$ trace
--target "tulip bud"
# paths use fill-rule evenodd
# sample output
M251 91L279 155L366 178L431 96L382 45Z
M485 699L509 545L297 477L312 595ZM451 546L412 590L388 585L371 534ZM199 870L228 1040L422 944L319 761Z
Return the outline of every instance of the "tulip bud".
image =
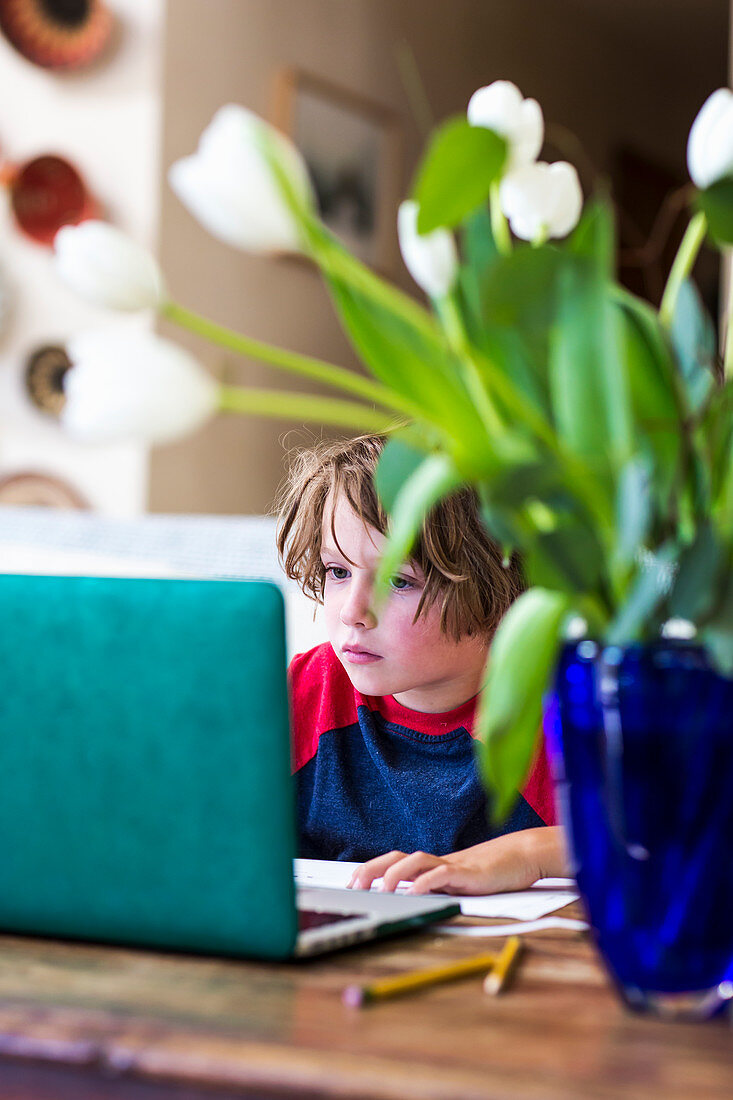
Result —
M574 167L566 162L556 162L552 164L537 162L523 167L505 177L500 185L500 199L501 207L515 235L525 240L532 241L549 237L558 238L566 236L577 224L582 210L583 198L578 176Z
M162 275L153 255L112 225L99 220L87 220L79 224L62 227L54 237L55 268L64 281L81 296L95 305L120 310L135 310L158 307L163 302L164 292Z
M398 213L398 234L401 253L406 266L416 283L432 298L443 298L452 288L458 272L458 261L456 245L452 233L446 229L440 228L423 235L417 232L418 205L413 201L405 201L400 205Z
M84 333L72 339L66 347L72 365L64 377L66 400L61 416L62 425L73 436L88 443L110 443L136 439L152 444L168 442L193 432L213 414L218 404L219 386L187 352L164 338L145 331L118 328Z
M533 99L524 99L519 89L511 82L499 80L474 92L468 104L467 115L470 124L491 129L505 138L508 144L508 151L505 174L534 161L539 154L544 138L544 125L542 111L537 101Z
M300 202L307 207L313 207L313 194L304 160L293 143L247 108L232 104L220 108L201 136L197 152L174 163L169 170L168 179L179 199L211 234L233 247L252 252L283 251L302 251L303 240L296 218L284 198L269 158L274 155Z
M687 148L687 159L690 176L697 187L704 190L720 179L733 175L733 94L728 88L720 88L711 94L699 112L690 130Z

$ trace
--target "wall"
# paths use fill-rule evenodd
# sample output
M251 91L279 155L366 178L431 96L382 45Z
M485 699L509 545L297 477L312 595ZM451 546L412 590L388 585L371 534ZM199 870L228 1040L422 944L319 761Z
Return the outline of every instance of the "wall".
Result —
M252 0L177 0L170 5L165 47L163 168L192 149L218 105L233 99L268 117L272 114L275 76L282 66L296 66L325 77L344 88L371 97L397 114L403 134L402 183L406 192L423 141L401 80L397 56L405 43L412 52L425 84L434 120L463 109L474 88L502 76L540 100L552 128L555 151L575 160L566 130L578 135L589 160L600 170L610 171L620 145L637 146L675 171L684 170L684 146L690 122L708 91L726 80L727 0L704 0L703 6L674 4L674 19L667 18L665 3L618 4L605 0L414 0ZM298 263L242 255L210 238L177 202L162 181L161 258L174 294L185 304L253 336L347 365L355 364L315 273ZM150 508L162 511L260 512L268 508L281 475L285 450L308 435L291 424L221 417L194 438L152 453ZM292 385L291 381L257 364L236 362L189 338L187 342L213 370L254 385ZM396 279L409 288L409 280L397 262Z
M117 37L110 54L89 69L61 75L45 71L27 62L0 36L0 146L3 156L16 163L47 152L59 153L77 166L109 220L153 247L157 230L160 94L159 90L163 0L110 0L117 19ZM0 476L28 469L68 479L96 510L110 515L131 516L143 510L147 494L147 452L138 445L90 448L72 443L51 420L33 408L23 394L22 371L27 354L42 344L63 342L77 330L109 324L116 318L81 301L56 280L49 250L21 236L11 218L7 192L0 196L1 266L12 288L12 313L0 336Z

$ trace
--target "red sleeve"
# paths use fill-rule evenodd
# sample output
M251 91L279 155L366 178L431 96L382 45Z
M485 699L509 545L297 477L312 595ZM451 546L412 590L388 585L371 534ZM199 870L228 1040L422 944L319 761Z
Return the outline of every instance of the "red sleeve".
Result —
M358 720L354 690L330 643L324 643L305 653L296 655L291 662L288 673L291 713L293 768L296 772L315 756L320 736L328 731L343 728Z
M542 819L547 826L556 824L554 793L553 783L546 751L544 736L542 736L540 746L522 793L528 803Z

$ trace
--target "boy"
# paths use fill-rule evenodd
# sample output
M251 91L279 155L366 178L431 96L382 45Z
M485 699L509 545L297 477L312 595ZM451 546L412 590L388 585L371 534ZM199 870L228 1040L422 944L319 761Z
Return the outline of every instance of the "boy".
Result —
M385 887L392 888L400 878L416 878L413 889L465 890L491 883L493 889L520 888L544 874L562 874L560 829L536 828L554 822L551 782L543 749L513 811L494 840L488 821L486 796L476 770L471 734L479 689L493 631L522 586L517 566L503 566L500 552L482 527L474 493L465 489L434 508L412 557L391 581L392 591L377 613L373 607L373 586L388 523L372 483L384 439L368 437L319 447L300 454L281 497L278 548L287 575L297 580L306 594L323 603L329 642L294 658L290 670L301 856L316 858L369 861L353 882L361 887L386 870Z

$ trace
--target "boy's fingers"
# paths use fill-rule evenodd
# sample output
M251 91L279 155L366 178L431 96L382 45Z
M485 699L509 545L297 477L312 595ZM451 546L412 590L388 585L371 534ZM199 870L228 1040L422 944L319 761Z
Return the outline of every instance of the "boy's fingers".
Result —
M427 871L415 879L409 893L422 894L433 892L439 892L457 895L480 895L496 892L501 889L501 885L497 883L490 870L469 865L464 865L442 861L440 865Z
M400 851L393 851L368 861L355 870L349 884L350 888L369 889L376 878L382 877L387 869L393 864L405 858L405 853Z
M439 892L452 892L451 888L455 888L457 884L454 881L457 869L441 861L437 866L432 867L415 877L408 892L412 894L426 894L432 891ZM461 892L459 888L455 892Z
M439 858L423 851L418 851L404 857L390 866L384 873L382 889L386 891L394 891L402 880L411 881L436 864Z

